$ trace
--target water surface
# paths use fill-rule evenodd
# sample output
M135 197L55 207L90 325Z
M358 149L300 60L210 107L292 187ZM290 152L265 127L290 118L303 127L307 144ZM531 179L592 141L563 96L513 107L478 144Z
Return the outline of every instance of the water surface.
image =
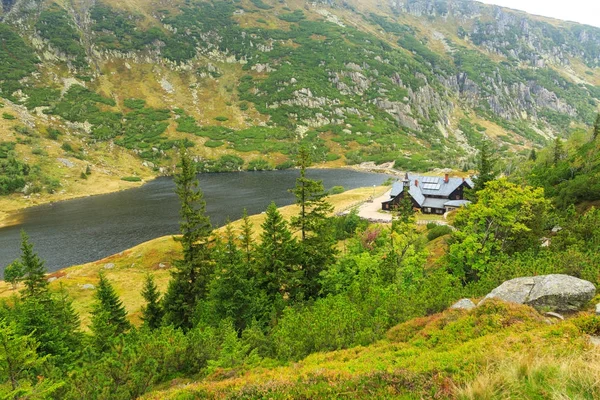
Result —
M46 263L48 270L53 271L69 266L97 260L119 252L141 243L161 236L178 233L178 221L179 201L174 192L175 186L172 178L164 177L152 181L140 187L120 192L37 206L23 210L16 216L21 224L0 229L0 270L20 255L20 230L24 229L30 237L35 250ZM261 213L272 200L279 206L291 204L295 200L288 190L294 186L299 171L278 171L204 174L199 175L200 184L207 204L207 212L214 226L222 226L228 217L232 220L239 219L245 207L249 214ZM314 169L307 172L308 178L322 179L326 189L338 185L348 189L382 184L387 179L386 175L338 169Z

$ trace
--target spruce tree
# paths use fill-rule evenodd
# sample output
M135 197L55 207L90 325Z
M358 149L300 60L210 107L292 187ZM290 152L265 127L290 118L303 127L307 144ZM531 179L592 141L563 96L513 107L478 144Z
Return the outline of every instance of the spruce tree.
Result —
M564 156L564 148L562 140L560 137L556 137L554 141L553 156L553 161L555 167Z
M534 161L538 160L537 159L537 154L535 150L535 149L532 148L531 152L530 153L529 160Z
M253 224L251 223L246 209L244 208L243 212L242 223L242 230L241 235L242 247L244 254L245 261L248 265L252 262L254 248L253 229Z
M210 298L213 310L213 314L215 321L228 320L232 321L237 331L241 332L250 320L254 298L254 287L250 265L246 260L244 252L239 249L236 243L235 232L228 222L225 231L225 241L219 239L217 246L216 256L217 267L211 285Z
M414 221L414 216L415 212L414 210L412 201L409 193L409 189L406 185L403 189L403 196L399 202L398 206L395 207L393 215L397 217L397 221L398 220L403 223L410 223Z
M204 300L207 296L207 288L213 267L209 245L209 241L212 229L209 219L205 214L206 205L196 177L196 169L190 157L186 154L185 149L181 147L181 171L174 180L177 186L176 192L181 202L180 215L181 219L180 224L181 237L175 239L181 243L183 252L183 258L175 262L171 280L163 300L163 305L166 323L189 330L193 325L193 315L199 301Z
M303 145L299 151L297 165L300 169L300 176L296 181L296 187L290 191L294 193L300 214L292 218L291 226L299 230L301 238L299 259L303 275L303 295L307 298L314 298L319 294L320 288L318 278L321 271L335 259L335 239L332 224L328 223L334 207L326 201L326 193L322 181L318 181L307 178L306 171L311 162L309 152Z
M269 301L274 302L280 294L282 299L294 295L298 284L297 251L297 244L288 228L288 225L273 202L266 209L266 218L262 225L261 242L257 249L257 278L259 285L265 292Z
M496 176L494 169L495 162L495 158L492 153L491 145L488 140L482 140L477 159L477 176L473 179L474 183L473 191L475 194L486 187L484 186L490 181L494 180Z
M94 334L95 343L98 350L102 351L106 349L112 340L114 338L128 331L132 327L127 318L127 313L121 301L110 283L103 273L100 273L98 287L95 295L96 301L93 307L91 321L92 319L91 329Z
M594 124L593 131L593 140L597 140L596 139L600 134L600 113L598 113Z
M23 279L25 286L24 292L22 293L23 297L29 297L48 292L48 283L45 276L46 272L43 261L39 257L33 250L33 245L29 242L29 238L25 231L21 231L21 236L22 240L21 247L21 263L23 270Z
M144 287L141 293L147 304L142 309L142 319L144 326L145 326L152 330L156 329L162 325L163 313L162 305L160 303L160 293L151 274L147 274L146 277Z

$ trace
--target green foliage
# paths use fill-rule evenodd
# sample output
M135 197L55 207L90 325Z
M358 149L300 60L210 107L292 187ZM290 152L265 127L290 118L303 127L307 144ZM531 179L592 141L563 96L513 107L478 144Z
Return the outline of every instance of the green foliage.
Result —
M47 398L60 387L63 383L45 379L38 380L36 374L42 372L45 361L45 357L39 357L37 353L38 343L29 335L21 335L18 331L14 323L9 324L4 320L0 320L0 379L4 382L0 386L0 394L6 398Z
M29 243L29 238L25 232L26 231L21 231L21 257L20 264L22 265L23 273L23 281L26 289L22 292L23 298L31 297L35 297L47 292L48 288L48 283L45 276L46 272L43 261L39 257L33 250L33 244Z
M428 227L429 231L427 233L427 238L430 242L431 241L439 237L452 233L452 229L449 226L445 225L439 225L435 224L435 226L431 228Z
M340 194L344 192L345 190L346 189L342 186L335 186L331 188L329 192L331 195Z
M0 76L2 76L0 83L0 89L2 96L12 101L16 101L13 93L23 87L21 80L35 71L39 60L32 48L27 45L15 31L5 23L0 23L0 42L3 44L0 47Z
M85 50L81 44L81 38L68 13L55 3L48 8L42 11L35 25L36 29L42 38L46 39L55 49L73 59L73 64L80 68L87 67Z
M136 176L128 176L124 177L121 177L121 180L129 182L140 182L143 180L140 177Z
M118 336L124 334L131 328L131 324L127 319L127 313L121 301L107 278L101 273L99 277L99 281L95 297L96 301L92 311L92 322L90 328L94 335L94 344L98 352L105 351Z
M146 303L142 310L142 314L141 318L144 326L152 330L158 329L161 325L164 314L160 300L161 295L155 283L152 275L148 274L145 281L144 287L141 293Z
M542 188L523 187L510 183L504 179L487 182L486 187L478 192L478 202L469 206L458 210L454 224L457 229L452 236L453 242L450 246L448 257L453 272L465 282L476 281L490 266L491 261L504 254L509 254L539 247L539 242L546 224L549 203L544 197Z
M297 22L298 22L305 19L306 18L302 10L294 10L293 12L279 15L278 18L284 21L292 23Z
M181 173L176 176L175 181L177 187L176 192L181 202L180 215L180 226L181 236L176 239L181 243L183 250L183 259L175 261L175 268L172 272L172 278L163 300L163 305L166 323L185 329L190 329L193 325L193 314L199 301L206 299L211 275L214 267L211 253L209 249L209 240L212 229L209 219L205 214L206 205L196 177L196 169L189 156L182 147L180 151L181 163Z
M8 120L15 120L16 118L15 116L9 113L4 112L2 115L3 119Z
M123 103L125 106L133 110L139 110L144 108L145 107L146 101L142 99L129 98L131 99L125 99Z
M19 260L15 260L15 261L8 265L4 270L3 276L4 280L12 285L14 291L17 287L18 283L23 280L25 272L23 266Z
M252 3L258 8L264 10L269 10L273 8L273 7L265 3L261 0L251 0Z
M329 223L329 215L333 210L333 206L326 201L327 193L324 189L322 181L316 181L306 177L306 170L311 164L309 152L303 145L299 150L297 164L300 168L300 176L296 180L296 187L290 191L296 196L296 203L299 208L299 215L293 217L290 225L300 231L300 263L303 274L302 289L305 298L315 298L320 290L317 279L321 271L334 260L336 251L334 247L335 243L333 232Z

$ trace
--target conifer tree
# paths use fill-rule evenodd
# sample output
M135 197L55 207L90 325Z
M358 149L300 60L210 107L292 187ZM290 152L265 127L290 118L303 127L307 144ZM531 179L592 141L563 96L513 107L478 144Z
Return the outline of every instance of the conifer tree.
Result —
M156 329L162 325L163 313L162 305L160 303L160 293L151 274L147 274L144 287L141 293L147 304L142 308L142 316L141 318L145 326L152 330Z
M534 161L538 160L537 159L537 154L534 148L533 147L530 153L529 160Z
M46 272L43 261L39 257L33 250L33 245L29 243L29 236L23 231L21 231L22 244L21 245L21 264L23 268L23 279L25 286L24 297L36 296L42 293L46 293L48 289L48 283L45 276Z
M277 298L278 294L284 297L294 295L298 284L298 276L296 254L297 243L288 228L288 225L278 210L273 201L268 207L266 211L266 218L262 225L261 242L257 249L257 279L261 288L266 292L268 298L272 301Z
M474 183L474 187L473 190L474 194L483 189L484 189L487 182L494 180L496 176L494 169L495 162L495 158L492 153L491 145L488 140L482 140L477 159L477 176L473 179Z
M557 165L560 160L564 157L564 148L563 143L561 138L557 136L554 141L553 156L553 162L555 166Z
M47 398L60 387L61 383L48 379L40 380L36 375L41 372L47 357L39 357L37 350L38 344L33 336L20 334L14 323L7 323L4 319L0 321L0 375L6 380L0 384L0 391L6 399L11 399Z
M400 222L405 223L410 223L414 221L414 216L415 212L413 206L412 199L411 201L411 196L409 193L409 189L406 185L403 189L403 196L399 202L398 206L394 209L394 214Z
M199 301L207 298L207 288L213 267L209 245L209 240L212 229L209 219L205 214L206 205L196 177L196 169L191 159L183 147L180 151L181 159L181 172L176 176L175 180L177 187L176 192L181 202L180 215L181 219L180 224L181 237L175 239L182 243L183 259L176 261L169 286L163 300L163 305L166 323L186 329L192 328L193 322L193 315Z
M132 327L127 318L127 313L121 301L107 278L101 273L99 277L100 278L95 296L96 302L93 307L92 314L92 322L91 329L94 334L95 343L98 350L103 350L107 348L112 339L128 331Z
M598 113L594 124L593 131L593 140L597 140L596 139L600 134L600 113Z
M214 316L218 321L227 319L233 322L235 329L240 333L251 319L252 305L254 298L254 287L250 265L246 260L244 252L239 249L236 243L235 232L228 222L226 228L224 241L219 240L217 246L217 267L211 285L210 297Z
M322 181L313 180L306 177L306 170L311 164L310 156L306 147L302 146L299 151L297 164L300 169L300 176L296 181L296 187L290 191L294 193L300 214L292 218L291 226L299 230L301 238L300 247L301 254L299 259L303 275L303 293L306 298L313 298L317 296L320 290L318 278L319 274L326 266L334 261L335 255L335 239L332 226L329 222L329 216L333 210L333 206L326 201L326 193Z
M253 224L251 223L246 209L244 208L243 212L241 237L242 243L242 248L244 253L245 263L250 264L252 260L254 248L253 229Z

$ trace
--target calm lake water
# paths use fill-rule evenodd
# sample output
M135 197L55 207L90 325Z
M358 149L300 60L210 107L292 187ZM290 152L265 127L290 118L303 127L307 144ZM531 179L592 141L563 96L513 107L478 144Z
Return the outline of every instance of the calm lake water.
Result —
M18 214L21 224L0 229L0 271L20 255L20 230L25 230L34 244L34 249L46 263L47 270L52 271L69 266L97 260L119 252L141 243L161 236L178 233L178 221L179 201L174 192L175 186L172 178L163 177L152 181L139 188L103 195L77 199L34 207L24 210ZM293 195L287 191L293 187L300 172L294 170L279 171L208 174L199 174L200 186L204 193L209 215L213 226L222 226L228 217L232 220L240 218L245 207L250 214L261 213L272 200L279 206L291 204L294 200ZM381 174L367 173L338 169L313 169L306 173L311 179L321 179L327 189L339 185L349 189L382 184L389 176Z

